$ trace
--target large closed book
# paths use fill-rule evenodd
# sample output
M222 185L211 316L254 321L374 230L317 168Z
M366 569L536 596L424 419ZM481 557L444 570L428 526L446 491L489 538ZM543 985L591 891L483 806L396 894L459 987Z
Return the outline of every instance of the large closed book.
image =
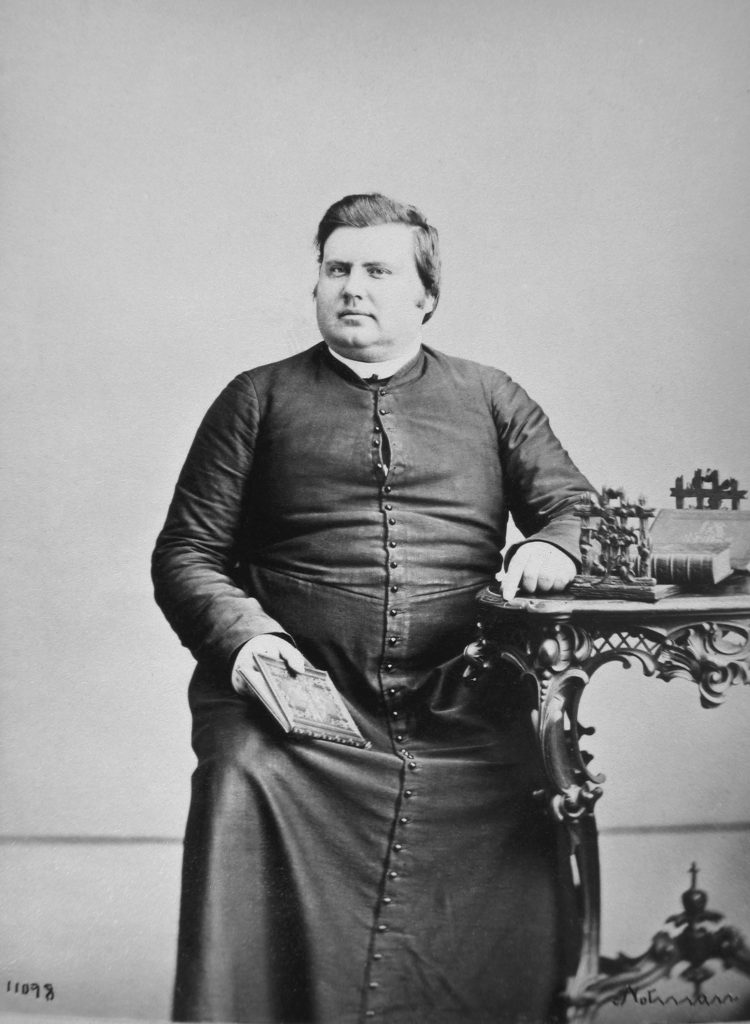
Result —
M653 552L651 560L651 573L659 583L672 583L687 587L694 586L698 587L711 586L730 576L732 572L730 556L730 548L729 544L693 545L684 544L662 545Z
M263 684L257 683L238 667L238 671L245 683L258 697L285 731L290 734L365 748L371 746L362 735L328 674L309 665L300 673L292 673L283 660L255 654L255 661L262 675Z
M653 552L657 553L667 547L687 546L730 545L730 561L732 569L746 572L750 571L750 511L722 509L660 509L656 514L650 532Z

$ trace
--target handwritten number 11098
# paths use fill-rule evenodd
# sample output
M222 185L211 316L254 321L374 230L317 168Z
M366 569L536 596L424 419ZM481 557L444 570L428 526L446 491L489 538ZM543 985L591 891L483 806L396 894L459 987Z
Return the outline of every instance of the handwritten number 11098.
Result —
M6 991L9 993L34 996L38 999L43 997L47 1001L53 1001L55 997L52 984L46 983L41 985L37 983L23 983L8 981Z

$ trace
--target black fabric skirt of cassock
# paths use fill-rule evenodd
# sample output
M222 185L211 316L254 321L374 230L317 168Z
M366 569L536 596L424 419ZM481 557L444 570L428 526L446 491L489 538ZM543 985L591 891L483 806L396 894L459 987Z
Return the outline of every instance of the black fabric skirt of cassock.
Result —
M567 866L557 852L554 831L532 800L532 770L526 763L498 763L484 754L484 748L419 752L418 783L410 800L403 785L412 779L408 760L397 753L286 738L264 710L199 670L191 687L197 765L186 838L174 1017L178 1020L245 1021L255 1024L353 1024L371 1019L394 1024L505 1024L549 1021L554 1000L564 984L566 941L571 920Z

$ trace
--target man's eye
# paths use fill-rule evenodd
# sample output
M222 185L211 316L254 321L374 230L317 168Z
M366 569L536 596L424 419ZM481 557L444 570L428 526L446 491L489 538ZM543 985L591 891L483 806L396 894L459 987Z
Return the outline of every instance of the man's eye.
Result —
M384 267L369 267L369 275L378 278L384 276L390 272Z
M340 277L344 275L345 271L344 267L338 266L330 266L329 269L329 275L335 277Z

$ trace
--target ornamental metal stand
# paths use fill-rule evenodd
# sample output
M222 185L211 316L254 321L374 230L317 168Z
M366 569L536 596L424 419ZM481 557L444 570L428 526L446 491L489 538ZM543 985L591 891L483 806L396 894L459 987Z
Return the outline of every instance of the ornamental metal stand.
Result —
M675 505L677 509L683 509L686 498L695 500L697 509L717 509L721 507L724 501L730 501L732 510L738 510L740 506L740 501L746 497L748 491L740 489L736 478L729 478L720 483L718 470L708 470L704 473L699 467L694 473L689 485L685 487L684 476L676 477L675 485L670 491L671 496L675 498Z

